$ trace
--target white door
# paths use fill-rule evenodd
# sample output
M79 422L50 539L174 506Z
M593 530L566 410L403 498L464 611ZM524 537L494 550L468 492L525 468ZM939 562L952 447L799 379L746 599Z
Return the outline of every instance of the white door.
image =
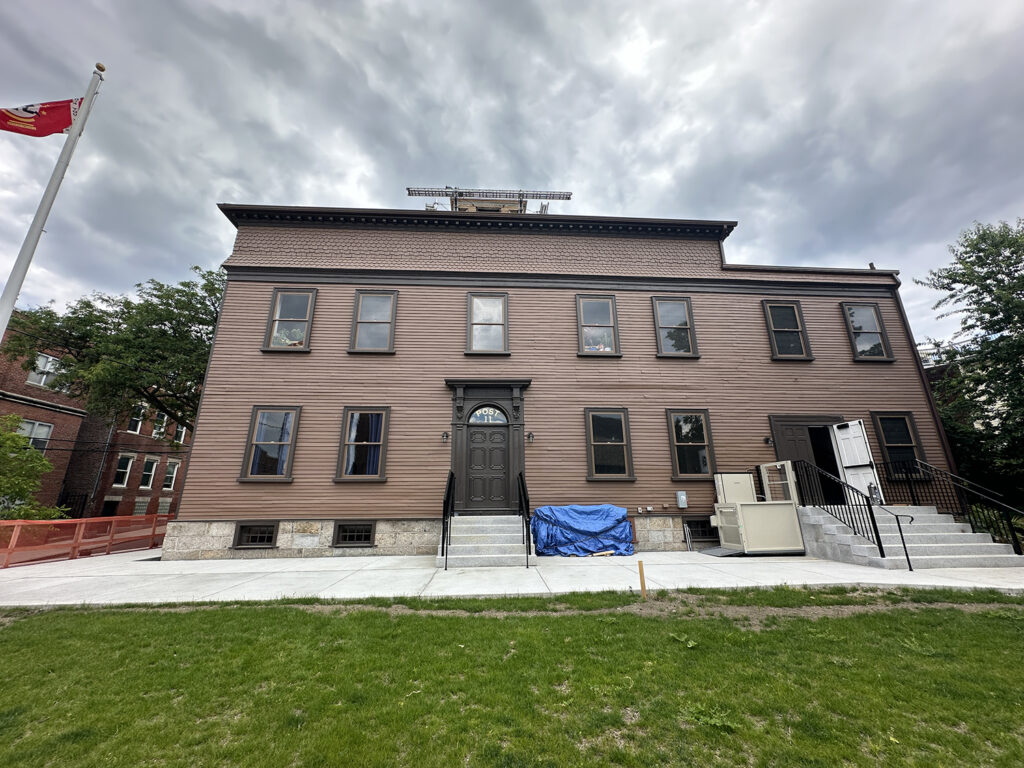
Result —
M873 462L863 420L858 420L830 426L838 461L841 479L866 495L871 496L869 485L872 483L881 499L880 483Z

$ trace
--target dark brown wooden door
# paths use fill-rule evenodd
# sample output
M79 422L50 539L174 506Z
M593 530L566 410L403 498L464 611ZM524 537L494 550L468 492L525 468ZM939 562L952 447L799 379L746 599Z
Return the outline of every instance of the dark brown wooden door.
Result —
M809 428L813 426L832 424L842 422L842 417L838 415L781 415L779 416L769 416L777 459L781 461L802 459L812 464L817 464Z
M466 512L485 512L491 510L505 509L509 507L509 430L507 426L476 426L472 425L467 427L467 465L466 469L467 487Z

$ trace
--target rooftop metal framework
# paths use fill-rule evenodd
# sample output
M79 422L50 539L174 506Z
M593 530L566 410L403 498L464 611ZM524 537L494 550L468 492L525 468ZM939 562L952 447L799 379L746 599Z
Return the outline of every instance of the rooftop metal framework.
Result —
M456 187L446 186L442 187L407 187L407 196L434 197L449 197L452 212L458 209L458 199L494 200L518 201L520 213L527 213L526 204L527 199L538 200L571 200L572 192L528 190L498 189L464 189ZM546 212L546 205L541 209Z

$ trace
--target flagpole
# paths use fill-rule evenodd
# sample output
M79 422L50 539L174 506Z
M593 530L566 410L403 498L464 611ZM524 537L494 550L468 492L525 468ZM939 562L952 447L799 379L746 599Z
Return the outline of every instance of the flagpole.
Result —
M87 90L77 115L70 128L68 135L24 241L9 278L0 297L0 340L5 333L45 223L86 122L105 70L104 64L97 63Z

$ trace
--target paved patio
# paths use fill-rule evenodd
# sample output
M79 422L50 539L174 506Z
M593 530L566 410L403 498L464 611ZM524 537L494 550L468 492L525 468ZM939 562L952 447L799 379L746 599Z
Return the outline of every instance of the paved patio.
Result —
M432 556L183 561L159 561L159 549L16 567L0 571L0 606L21 606L259 600L293 597L352 599L368 597L423 597L549 595L578 591L639 590L637 560L643 560L648 590L696 587L765 587L777 585L822 585L990 588L1024 594L1024 567L892 571L803 557L718 558L690 552L647 552L634 557L572 558L543 558L537 567L437 569Z

